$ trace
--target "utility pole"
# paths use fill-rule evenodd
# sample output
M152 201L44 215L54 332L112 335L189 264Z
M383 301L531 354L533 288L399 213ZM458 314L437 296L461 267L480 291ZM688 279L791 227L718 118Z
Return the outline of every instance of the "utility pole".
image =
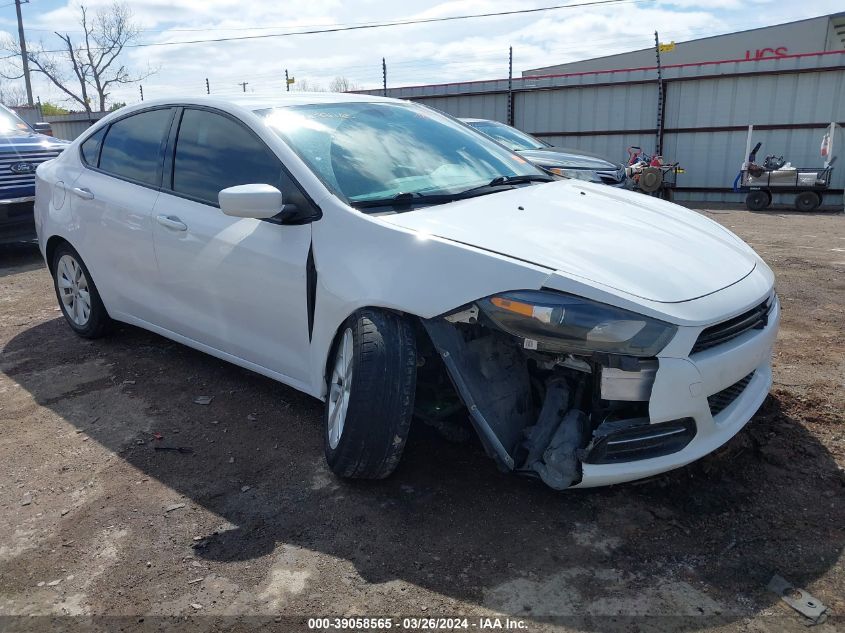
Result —
M242 86L243 92L246 92L246 87L248 84L248 82L241 82L237 85L241 85Z
M210 94L210 87L209 80L207 77L205 80L206 90L207 94Z
M29 65L25 39L24 29L22 20L21 3L30 1L28 0L15 0L20 48L21 50L22 66L27 96L27 104L31 106L33 101Z
M508 81L508 92L507 113L508 125L514 126L513 104L512 77L513 69L513 52L512 45L509 49L509 58Z
M387 74L386 61L384 57L382 60L383 82L383 96L387 97Z
M144 97L143 86L139 84L140 98L142 102L144 101Z
M663 119L664 88L663 85L660 46L658 32L655 30L655 47L657 67L657 86L658 90L657 101L656 133L655 146L655 155L662 155Z

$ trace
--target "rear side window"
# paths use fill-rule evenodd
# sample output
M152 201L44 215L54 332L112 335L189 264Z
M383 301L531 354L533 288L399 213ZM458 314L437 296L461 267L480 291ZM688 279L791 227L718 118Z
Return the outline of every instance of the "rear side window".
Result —
M169 131L173 110L168 108L144 112L124 118L112 124L107 133L101 149L99 167L103 171L144 184L155 186L159 186L162 157L162 146L164 138Z
M241 124L225 116L211 112L200 110L186 109L181 120L175 152L172 187L174 192L218 207L218 192L225 188L245 184L267 184L277 187L284 193L290 193L280 161L260 140Z
M85 163L93 167L97 167L98 165L100 148L107 128L103 127L87 139L81 144L81 150L83 159Z

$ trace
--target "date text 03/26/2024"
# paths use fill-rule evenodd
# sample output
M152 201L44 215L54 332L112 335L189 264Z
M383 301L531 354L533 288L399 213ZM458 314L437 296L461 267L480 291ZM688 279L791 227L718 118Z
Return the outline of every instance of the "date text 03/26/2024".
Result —
M363 617L349 617L345 618L308 618L308 629L320 631L342 630L353 631L381 631L394 629L401 630L440 631L459 630L528 630L527 624L524 620L506 617L479 617L475 618L457 617L406 617L402 618L380 617L371 618Z

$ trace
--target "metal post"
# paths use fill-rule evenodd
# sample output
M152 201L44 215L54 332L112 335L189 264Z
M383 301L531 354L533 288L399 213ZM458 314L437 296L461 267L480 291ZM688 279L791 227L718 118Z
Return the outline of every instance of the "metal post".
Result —
M659 38L658 32L655 30L655 47L657 67L657 86L658 90L657 101L656 131L655 148L655 155L662 155L663 119L663 102L664 98Z
M206 77L205 82L207 94L210 94L210 88L209 79L207 78Z
M22 19L21 6L22 0L15 0L18 28L19 40L22 62L22 68L24 77L27 96L27 105L33 106L33 101L29 65ZM23 0L24 3L30 0Z
M139 84L140 98L142 102L144 101L144 97L143 86Z
M382 60L383 82L383 96L387 96L387 76L386 61L384 57Z
M508 81L508 91L507 114L508 124L514 126L513 105L512 76L513 68L513 52L512 45L509 49L509 58Z
M290 85L288 69L285 69L285 81L286 91L289 92L290 90Z

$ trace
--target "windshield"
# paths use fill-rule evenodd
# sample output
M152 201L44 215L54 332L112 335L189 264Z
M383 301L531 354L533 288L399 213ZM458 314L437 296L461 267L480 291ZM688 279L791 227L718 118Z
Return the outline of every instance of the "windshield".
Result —
M0 134L28 133L32 132L31 128L21 119L13 113L5 108L0 108Z
M359 203L412 195L427 196L452 194L483 186L500 177L536 177L543 173L525 160L466 128L459 123L430 109L415 104L386 102L313 104L262 110L256 112L300 157L331 190L354 206Z
M507 125L491 121L484 121L480 122L468 122L469 125L494 139L514 151L534 149L543 149L549 146L541 141L527 134Z

